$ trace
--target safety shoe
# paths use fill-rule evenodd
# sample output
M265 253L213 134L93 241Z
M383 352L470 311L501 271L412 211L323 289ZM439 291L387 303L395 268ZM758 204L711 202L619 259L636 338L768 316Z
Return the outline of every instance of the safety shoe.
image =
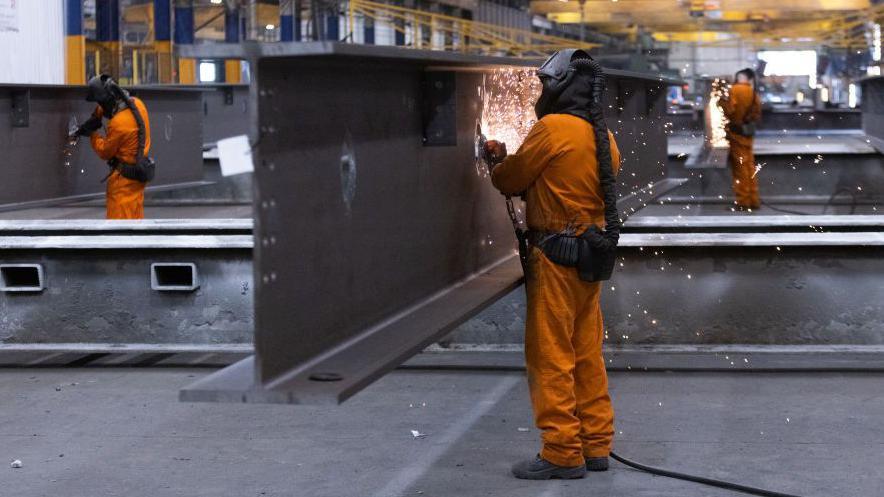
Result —
M537 455L535 459L519 462L512 467L512 473L515 477L520 479L537 480L560 479L579 479L585 477L587 469L585 465L570 467L558 466L544 459Z
M585 457L586 464L585 465L587 471L596 472L607 471L609 468L609 464L608 457Z

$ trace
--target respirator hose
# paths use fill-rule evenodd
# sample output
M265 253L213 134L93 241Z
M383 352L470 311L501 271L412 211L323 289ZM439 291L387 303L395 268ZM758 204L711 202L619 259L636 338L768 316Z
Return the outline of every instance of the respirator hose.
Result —
M578 71L583 69L591 74L591 101L589 110L590 120L593 128L596 145L596 156L599 168L599 176L603 195L605 214L605 228L601 242L606 246L598 248L612 249L617 246L619 239L621 224L617 207L616 179L613 169L613 164L608 128L604 118L603 101L603 96L606 84L605 76L601 64L591 59L578 59L571 62L571 68Z
M129 96L128 92L125 91L115 83L111 81L110 88L117 98L121 99L132 113L136 122L138 129L138 145L136 155L135 165L139 165L143 161L144 155L144 150L146 143L146 126L142 116L136 106L133 99Z

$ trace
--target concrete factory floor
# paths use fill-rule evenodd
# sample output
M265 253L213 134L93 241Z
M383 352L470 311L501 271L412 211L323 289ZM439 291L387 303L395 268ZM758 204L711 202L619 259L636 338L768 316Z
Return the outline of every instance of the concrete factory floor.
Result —
M376 496L646 496L701 497L738 495L726 491L644 474L613 462L610 472L593 474L581 481L527 482L509 477L511 462L535 454L538 434L532 424L525 379L518 373L399 370L387 376L341 406L222 405L178 403L177 389L212 371L204 369L71 369L6 369L0 375L0 445L5 466L1 467L3 495L84 497L249 496L371 497ZM617 414L616 448L625 456L647 463L807 496L884 496L881 455L884 450L884 373L611 373L611 388ZM8 462L20 459L24 467L13 470Z

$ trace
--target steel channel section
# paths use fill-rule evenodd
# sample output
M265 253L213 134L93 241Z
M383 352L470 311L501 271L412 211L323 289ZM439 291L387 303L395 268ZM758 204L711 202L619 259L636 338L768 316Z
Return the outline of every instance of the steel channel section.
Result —
M862 125L862 116L860 111L853 109L838 109L816 110L809 109L795 110L779 110L765 109L762 114L762 119L759 125L759 130L833 130L845 130L860 129ZM672 123L672 129L677 132L701 132L705 129L701 113L693 110L681 110L667 113L667 120Z
M862 128L868 137L872 145L880 152L884 153L884 77L871 77L861 80L862 96L862 102L861 106L862 114Z
M190 240L175 248L139 248L138 236L124 236L117 248L93 248L103 244L57 244L49 249L29 237L16 245L24 248L11 248L3 240L2 263L41 264L45 276L46 288L40 293L0 293L0 344L78 343L143 344L230 344L251 342L253 321L251 250L238 243L228 247L221 236L202 246ZM200 288L189 292L163 292L151 290L151 263L195 263L199 272ZM175 247L174 236L164 235L166 245Z
M255 319L255 360L220 373L182 391L182 399L301 402L341 402L515 287L521 281L521 270L514 255L514 239L503 201L475 160L476 127L482 106L478 90L485 74L495 68L536 66L534 61L326 43L309 43L285 46L246 44L238 49L255 67L252 95L257 111L252 138L256 144ZM663 120L665 79L614 71L609 76L609 120L625 157L624 192L663 179L666 154ZM249 394L237 395L237 388L248 386Z
M873 202L884 202L884 161L879 153L853 155L831 154L820 155L810 149L806 152L788 156L756 155L756 162L763 166L757 175L761 199L777 196L803 197L814 196L820 204L837 199L842 201ZM694 170L686 169L682 161L672 159L668 166L669 177L691 178L688 182L676 192L679 197L692 195L698 198L722 196L729 203L733 198L731 173L730 168ZM821 208L815 213L822 214Z
M70 160L70 166L66 166L63 152L72 117L82 123L94 111L95 105L85 101L86 88L79 86L0 85L0 147L4 152L0 165L0 209L68 199L88 198L103 195L106 185L100 181L108 174L108 166L94 154L87 139L82 139ZM150 114L152 153L158 164L157 175L151 186L156 187L196 182L202 179L202 130L201 93L195 90L143 87L133 89L138 97L144 100ZM27 123L22 123L14 99L27 101Z
M756 344L779 345L804 344L884 344L884 290L880 276L884 270L884 251L879 238L878 246L777 246L770 244L749 247L717 246L711 249L703 246L634 247L621 249L620 254L623 264L602 296L609 345L644 345L682 343L705 344Z
M249 133L249 85L201 85L194 87L202 91L203 141L204 146L213 144L221 139Z

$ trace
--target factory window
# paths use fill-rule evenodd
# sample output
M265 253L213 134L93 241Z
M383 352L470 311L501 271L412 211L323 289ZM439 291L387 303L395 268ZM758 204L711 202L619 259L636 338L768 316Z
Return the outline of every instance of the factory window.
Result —
M813 50L794 50L792 51L764 51L758 52L758 58L766 62L764 73L765 76L807 76L809 87L816 87L817 67L817 53Z
M217 82L217 67L215 62L205 61L201 61L199 64L199 78L200 82L207 83L212 83Z

